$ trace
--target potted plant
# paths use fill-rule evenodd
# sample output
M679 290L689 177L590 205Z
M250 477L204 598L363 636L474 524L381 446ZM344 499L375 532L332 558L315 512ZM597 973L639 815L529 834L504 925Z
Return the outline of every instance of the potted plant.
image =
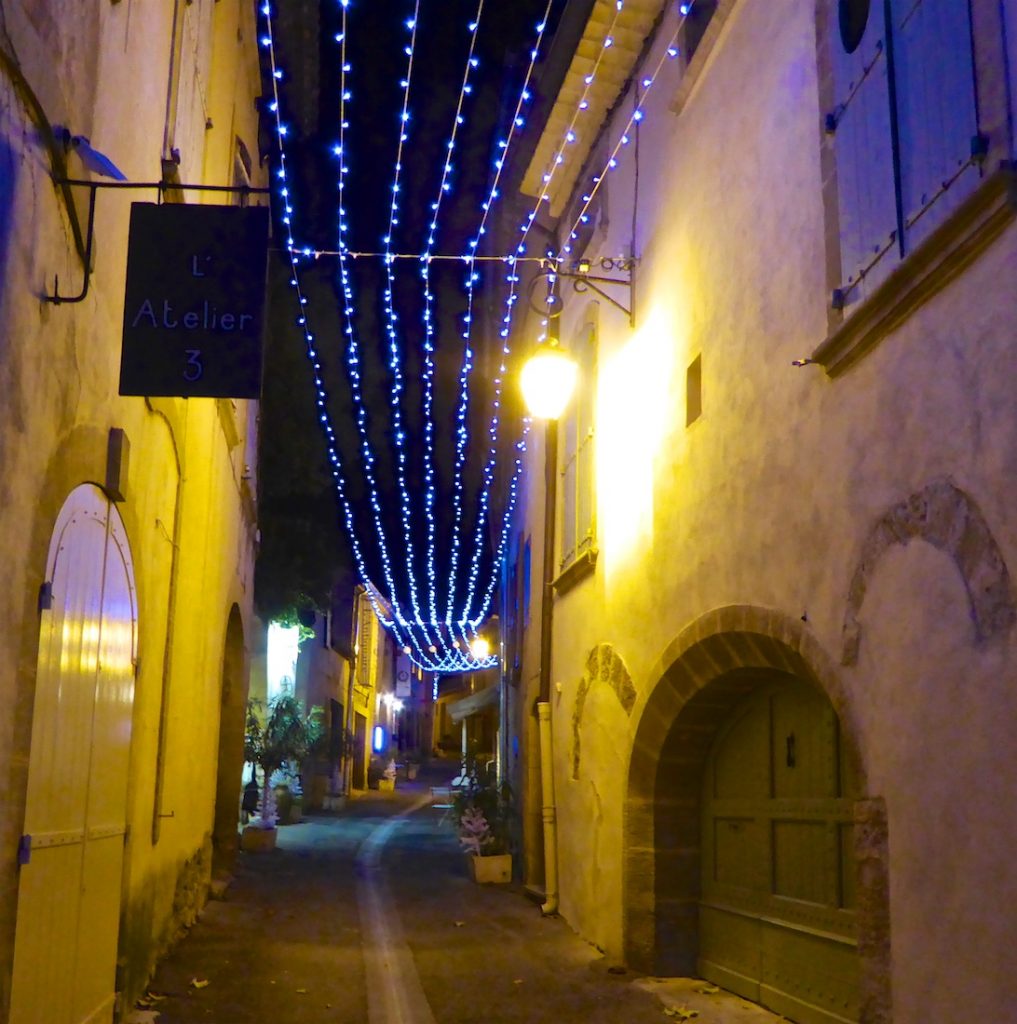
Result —
M510 787L505 783L500 785L486 772L476 770L475 766L468 765L465 773L466 783L455 791L452 800L452 816L460 843L468 857L472 879L477 882L503 884L512 881L511 833L512 815Z
M305 716L302 705L292 694L284 693L272 699L263 714L261 701L251 701L248 705L244 749L244 759L261 769L263 780L259 815L242 831L241 848L249 851L274 849L278 820L277 795L271 781L273 776L284 764L298 762L307 755L309 744L323 727L321 709L316 707Z

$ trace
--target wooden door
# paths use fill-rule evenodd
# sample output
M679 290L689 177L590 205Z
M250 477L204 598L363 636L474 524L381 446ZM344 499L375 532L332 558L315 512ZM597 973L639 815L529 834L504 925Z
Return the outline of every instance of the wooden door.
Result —
M807 684L787 676L778 683L765 683L745 697L719 733L708 760L703 789L703 857L699 969L702 976L803 1024L857 1021L858 971L855 932L852 827L855 775L842 748L837 717L826 697Z
M21 850L11 1009L11 1024L96 1024L113 1020L128 768L134 688L136 608L132 563L122 522L99 489L86 484L72 492L58 518L46 571L51 596L42 612L25 819Z

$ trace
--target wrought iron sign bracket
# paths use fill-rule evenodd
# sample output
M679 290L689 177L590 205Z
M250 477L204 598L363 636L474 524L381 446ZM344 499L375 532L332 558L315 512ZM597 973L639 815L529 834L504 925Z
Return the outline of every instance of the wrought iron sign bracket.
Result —
M579 259L570 265L560 262L556 265L552 262L548 268L548 273L571 281L574 292L581 294L591 291L604 299L627 316L630 327L635 327L635 273L639 258L633 256L623 257L602 257L595 261ZM627 290L627 305L604 288ZM591 273L595 266L606 274ZM623 276L605 276L617 273ZM560 315L560 308L554 315Z
M183 184L167 181L151 182L95 181L83 179L60 179L54 183L60 186L80 187L89 189L89 202L84 257L84 279L80 292L76 295L61 295L59 289L59 276L54 274L54 290L52 295L42 295L43 301L56 305L80 303L87 297L92 269L92 256L94 241L94 229L96 196L98 189L113 189L156 190L161 198L167 191L198 191L240 194L246 196L268 194L270 189L243 185L231 186L196 184Z

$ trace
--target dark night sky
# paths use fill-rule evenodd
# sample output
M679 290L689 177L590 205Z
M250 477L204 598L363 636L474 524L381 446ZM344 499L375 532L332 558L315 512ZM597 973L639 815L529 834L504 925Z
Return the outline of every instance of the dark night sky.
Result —
M399 128L412 0L352 0L348 10L347 59L350 65L345 206L349 225L346 244L354 251L379 251L387 227ZM465 253L481 219L481 204L492 184L498 140L506 135L529 61L529 53L548 0L485 0L478 36L472 94L467 95L453 164L452 189L443 202L435 253ZM403 149L400 223L392 239L396 252L423 252L470 43L469 25L477 13L477 0L421 0L410 97L409 137ZM318 124L288 116L308 107L309 78L298 69L282 79L282 107L289 123L298 122L290 148L290 173L298 176L295 238L326 250L337 247L336 159L330 153L338 137L340 7L332 0L320 4ZM389 546L401 566L402 543L387 405L391 377L387 368L381 299L384 267L379 259L355 261L356 329L363 353L365 389ZM466 306L463 264L432 264L432 285L437 297L438 342L435 407L439 500L439 579L449 545L451 476L459 369L462 359L461 318ZM372 578L381 581L364 502L365 497L334 290L335 263L323 258L310 274L312 297L309 318L324 358L335 422ZM407 385L402 409L409 440L407 470L411 492L419 509L423 475L421 396L422 294L419 263L397 263L396 302ZM471 537L484 446L478 443L492 412L485 380L476 371L471 378L471 431L464 526ZM302 39L292 23L277 35L277 52L285 72L311 42L304 24ZM515 175L521 174L524 150L536 142L533 123L513 147ZM475 315L473 343L476 351L498 339ZM565 0L554 0L541 53L546 53ZM505 269L490 265L481 284L503 280ZM423 551L423 518L417 514L414 527L418 551ZM502 301L505 292L499 288L484 299ZM511 192L511 176L502 179L502 194ZM416 577L423 578L422 560L418 554Z

